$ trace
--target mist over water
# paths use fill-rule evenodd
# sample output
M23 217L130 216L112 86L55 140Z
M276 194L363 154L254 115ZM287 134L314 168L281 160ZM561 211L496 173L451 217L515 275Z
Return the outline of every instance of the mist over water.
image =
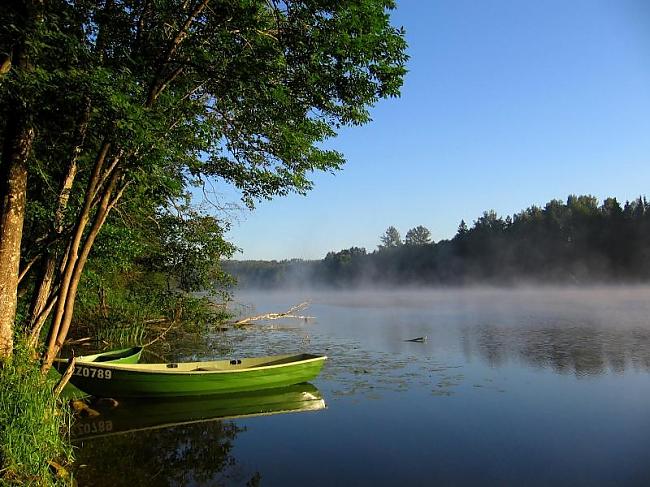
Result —
M318 486L341 482L356 485L393 485L397 483L460 485L647 485L650 480L650 374L650 287L599 287L584 289L572 287L531 287L520 289L477 288L283 292L242 292L236 297L239 302L255 303L255 311L283 310L300 301L313 299L309 313L317 317L316 323L268 323L231 336L233 348L261 354L298 349L326 353L330 358L322 376L316 381L329 407L298 426L315 442L326 445L313 455L300 455L300 465L287 470L277 466L290 458L276 455L273 461L260 460L257 442L278 429L270 423L250 422L250 436L238 443L239 453L260 471L271 485L299 485L293 474L309 475ZM307 449L309 443L290 432L290 440ZM404 341L426 335L424 344ZM336 474L322 466L323 462L335 467ZM287 418L281 427L292 429Z
M315 321L278 320L212 334L204 350L173 348L168 359L176 360L242 357L294 352L325 353L329 358L321 375L312 382L328 407L317 411L228 420L207 427L166 429L127 440L153 445L150 459L141 459L135 468L144 476L156 474L157 485L200 485L262 485L269 486L396 485L650 485L650 287L579 287L427 289L332 291L239 291L233 304L245 315L283 311L309 298L312 304L304 313L315 317ZM110 474L87 476L108 479L92 485L120 485L111 459L126 441L119 435L102 443L88 441L78 454L90 463L100 454L104 465L112 465ZM168 464L168 452L174 452L175 463ZM405 341L426 336L423 343Z
M520 289L478 288L448 289L415 289L287 292L259 293L241 293L238 299L256 303L256 311L277 309L305 299L312 299L311 313L317 317L317 325L303 327L303 331L324 340L324 329L361 340L377 350L401 352L414 347L403 340L426 335L429 340L415 349L419 354L456 353L466 361L479 360L494 368L511 362L530 367L547 367L559 373L586 375L621 372L628 368L647 370L650 366L650 287L599 287L583 289L568 287L531 287Z

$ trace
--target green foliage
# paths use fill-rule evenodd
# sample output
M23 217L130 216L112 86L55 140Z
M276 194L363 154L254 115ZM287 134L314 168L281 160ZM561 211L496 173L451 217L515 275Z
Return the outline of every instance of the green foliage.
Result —
M67 464L72 458L72 453L62 433L68 431L70 418L68 407L59 407L58 400L52 393L56 381L49 377L43 377L39 369L39 364L30 358L24 347L19 344L11 361L5 363L0 372L0 482L9 485L67 485L71 479L57 478L50 469L49 462L56 461L61 464Z
M273 261L226 261L222 262L224 271L232 275L237 274L236 280L237 286L242 288L262 286L268 289L279 287L299 288L307 285L313 280L315 268L314 267L314 262L292 259L293 260Z
M294 273L308 275L302 284L329 286L416 284L451 285L474 283L510 284L522 281L577 284L591 282L647 282L650 278L650 204L643 197L622 206L613 198L607 198L602 205L592 196L569 196L567 201L552 200L543 207L532 206L504 219L492 211L486 211L469 227L462 220L454 239L437 242L416 244L414 228L406 240L410 245L397 245L397 231L391 226L383 237L378 251L368 254L355 248L329 253L322 261L306 262L294 269ZM282 272L268 263L246 264L230 263L228 268L242 284L267 287L271 281L275 287L285 284ZM265 265L265 275L254 273L259 265Z
M26 39L30 63L28 69L15 66L0 82L0 102L14 98L27 107L39 134L34 149L31 194L39 201L55 195L74 143L80 108L88 101L92 107L88 135L80 164L91 164L99 144L108 140L122 150L127 178L136 183L130 192L148 191L150 196L162 201L199 175L210 176L237 186L250 206L256 199L296 192L303 193L312 187L308 175L315 170L333 171L344 162L340 153L321 148L320 141L333 136L339 126L364 124L370 120L368 108L382 98L397 96L406 70L404 31L390 25L389 12L395 4L388 0L339 1L214 1L193 20L181 41L171 49L173 39L199 3L168 0L153 3L140 0L124 2L69 2L58 0L40 5L36 14L7 7L0 12L0 50L10 52L18 39ZM85 180L80 180L74 192L83 194ZM43 205L41 212L52 213L52 202Z
M80 338L88 336L103 346L127 346L140 345L155 338L162 328L167 327L172 321L176 321L176 327L185 332L194 332L205 331L229 318L224 309L214 304L215 295L195 296L168 287L169 277L162 273L146 271L137 266L126 272L106 273L96 269L87 273L81 284L75 321L75 335ZM224 299L228 296L220 296Z
M13 60L11 70L0 75L0 147L13 147L8 115L20 109L22 122L36 134L28 162L28 192L21 256L23 265L37 257L59 259L55 268L60 269L67 248L77 253L72 241L76 226L93 247L78 294L81 314L74 319L108 342L142 341L148 320L177 319L181 313L198 326L220 315L203 300L190 297L184 293L227 281L217 262L235 250L224 238L228 223L191 205L190 188L211 182L237 187L245 204L251 207L260 199L309 191L313 172L338 170L344 162L342 154L322 147L341 127L368 123L370 107L383 98L398 96L406 64L404 30L391 26L389 13L395 6L393 0L309 0L278 2L259 0L180 0L103 2L59 0L32 2L11 1L0 10L0 54ZM28 309L29 292L39 288L39 276L33 272L23 282L21 309ZM111 211L105 223L98 202L105 196ZM5 457L16 476L31 470ZM69 190L60 193L68 174L77 174ZM82 270L84 263L72 254L66 262ZM94 171L101 166L97 191L91 191ZM75 299L74 291L57 302L67 304ZM104 228L93 244L94 224ZM85 201L94 205L87 215L83 210ZM56 274L53 290L63 280Z
M215 284L227 284L226 276L221 273L217 264L222 257L229 257L235 252L235 247L224 240L224 232L230 227L226 222L222 222L211 216L202 214L186 206L175 214L167 212L156 216L156 233L150 236L149 255L140 260L152 270L163 273L176 283L179 289L186 292L199 291L213 288Z
M352 247L338 252L329 252L322 262L323 271L327 280L333 284L348 283L355 280L363 279L362 266L367 253L365 248Z
M89 262L96 288L108 289L115 276L132 276L136 273L165 273L168 290L195 291L226 279L215 262L232 254L235 248L223 238L229 226L217 208L216 216L197 209L191 189L210 183L235 186L248 207L262 199L310 190L313 172L338 170L344 162L342 154L322 147L342 127L369 122L369 109L381 99L398 96L406 70L405 33L390 23L391 0L309 0L278 2L240 0L186 1L182 0L103 2L53 0L34 4L12 3L0 10L0 52L29 61L17 63L0 80L0 145L6 145L4 124L11 106L20 106L37 134L29 161L28 204L22 244L22 264L37 256L64 254L86 198L93 168L102 149L108 147L103 176L118 175L116 192L124 191L95 242ZM62 228L54 228L63 180L75 164L78 169L62 214ZM37 278L30 274L23 284L26 289L37 289ZM102 191L90 198L97 204ZM107 170L115 162L115 173Z

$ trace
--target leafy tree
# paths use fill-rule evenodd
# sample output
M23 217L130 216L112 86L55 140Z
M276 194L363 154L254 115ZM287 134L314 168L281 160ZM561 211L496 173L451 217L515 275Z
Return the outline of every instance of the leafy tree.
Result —
M381 249L386 249L399 247L402 243L401 236L398 230L394 226L390 226L386 231L380 238L381 243L379 247Z
M338 252L329 252L322 261L323 267L328 279L331 284L349 284L363 277L363 270L367 255L365 248L351 247L351 248L342 250Z
M100 231L115 210L128 219L133 211L141 222L169 209L190 184L202 185L207 178L237 187L251 208L257 200L311 189L310 172L335 170L344 163L341 153L323 148L321 142L334 135L340 126L364 124L370 120L368 108L383 98L397 96L406 67L404 32L390 24L389 13L394 6L393 0L310 0L278 2L231 0L88 2L13 0L0 11L0 50L3 54L0 78L0 140L2 144L0 226L0 357L10 356L19 282L32 292L30 334L36 338L44 322L51 317L43 370L47 370L68 334L81 275ZM184 237L194 238L193 224L183 221ZM201 244L182 249L187 255L208 248ZM206 241L219 232L213 228L202 233Z
M184 208L182 212L175 214L168 212L158 215L157 222L158 234L152 235L152 239L155 243L155 251L147 256L147 268L163 273L169 280L173 280L180 289L187 292L209 289L213 283L220 282L218 270L215 265L222 257L231 257L235 250L234 246L224 240L223 233L229 226L210 215L204 215L190 208Z
M503 219L499 217L493 209L489 211L485 211L482 216L477 219L474 223L474 230L482 231L490 233L495 233L503 231L505 227L505 223Z
M406 245L425 245L431 243L431 233L426 227L422 226L418 226L406 232L405 241Z

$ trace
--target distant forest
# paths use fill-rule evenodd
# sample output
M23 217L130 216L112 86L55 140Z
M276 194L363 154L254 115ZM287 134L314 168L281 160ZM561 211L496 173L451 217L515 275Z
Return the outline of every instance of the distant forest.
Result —
M379 239L378 249L369 252L364 248L354 247L336 252L329 252L323 260L308 261L296 259L285 261L228 261L223 263L224 269L236 278L240 287L300 287L307 286L338 287L408 285L441 285L543 283L575 283L645 282L650 279L650 205L644 196L621 206L615 198L608 198L600 205L596 197L570 195L566 201L552 200L543 207L533 206L503 219L493 211L487 211L469 226L462 220L453 239L433 242L427 227L419 226L408 231L403 240L397 229L391 225Z

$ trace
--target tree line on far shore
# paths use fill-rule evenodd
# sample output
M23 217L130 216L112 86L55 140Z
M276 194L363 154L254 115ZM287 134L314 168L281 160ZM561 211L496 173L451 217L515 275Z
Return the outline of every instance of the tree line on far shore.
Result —
M323 260L307 261L297 259L285 261L228 261L223 267L238 280L240 287L298 287L310 285L328 287L349 287L369 285L457 285L480 284L512 285L520 283L558 283L569 284L646 282L650 277L650 205L644 196L621 205L615 198L608 198L601 204L591 195L570 196L565 201L554 199L542 207L532 206L511 216L501 217L493 211L486 211L469 226L462 220L453 239L432 242L430 232L424 225L408 230L403 240L395 227L391 225L381 237L378 248L371 252L359 246L328 253Z

